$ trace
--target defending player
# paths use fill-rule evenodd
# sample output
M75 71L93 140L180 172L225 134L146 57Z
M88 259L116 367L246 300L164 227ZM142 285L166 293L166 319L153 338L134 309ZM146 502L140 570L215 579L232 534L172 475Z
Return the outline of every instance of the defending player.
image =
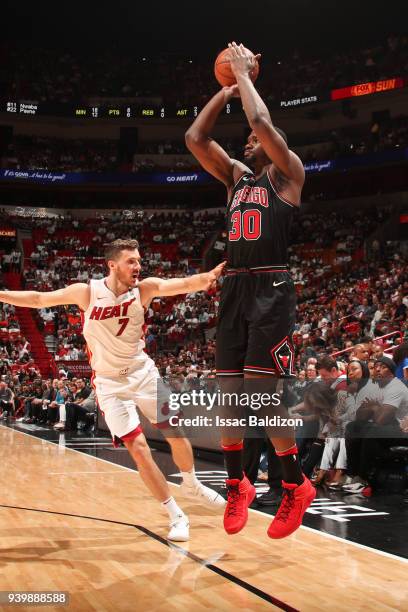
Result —
M143 337L144 313L153 298L159 296L171 296L203 290L207 290L215 284L223 269L222 263L209 272L176 279L147 278L139 282L141 262L137 240L116 240L106 248L105 257L109 270L108 277L98 280L91 280L90 284L76 283L59 290L50 292L22 291L0 291L0 301L19 306L38 308L69 304L75 304L81 309L83 318L83 332L89 351L98 403L113 437L122 440L137 465L141 477L152 494L168 512L170 519L169 539L176 541L186 541L189 537L189 521L171 495L167 482L153 459L140 425L136 405L153 424L158 422L159 373L153 361L144 351L145 344ZM202 485L195 476L191 443L185 437L168 437L173 458L183 477L182 493L212 508L224 507L226 501L214 491Z
M255 57L242 46L234 43L229 44L231 67L238 83L231 87L225 87L212 98L200 113L186 134L186 145L205 169L225 184L228 192L227 217L228 244L226 277L222 288L217 331L216 367L222 389L231 389L234 380L272 376L290 376L294 374L294 350L292 341L295 319L295 287L287 269L287 251L290 226L294 209L299 205L305 176L303 165L297 155L288 149L285 133L273 126L268 109L254 86L249 75L254 67ZM294 532L300 525L305 511L315 497L315 490L301 471L294 435L291 431L283 436L269 433L282 465L284 495L279 509L268 530L270 538L282 538ZM224 517L224 525L227 533L237 533L245 526L248 516L248 507L255 496L255 490L242 471L242 438L224 435L222 441L228 477L227 483L228 501ZM233 96L240 96L247 119L252 131L246 144L244 156L248 166L229 157L222 147L210 137L219 113Z

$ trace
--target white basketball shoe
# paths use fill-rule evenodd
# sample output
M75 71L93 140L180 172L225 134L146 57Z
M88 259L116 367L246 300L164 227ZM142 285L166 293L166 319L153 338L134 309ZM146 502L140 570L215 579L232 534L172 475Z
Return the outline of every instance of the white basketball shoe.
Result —
M184 481L180 488L180 492L188 498L209 508L215 510L223 509L226 504L226 500L214 490L205 486L199 482L192 486L188 486Z
M167 539L176 542L184 542L189 540L189 520L187 516L183 514L183 515L170 522L170 529L167 536Z

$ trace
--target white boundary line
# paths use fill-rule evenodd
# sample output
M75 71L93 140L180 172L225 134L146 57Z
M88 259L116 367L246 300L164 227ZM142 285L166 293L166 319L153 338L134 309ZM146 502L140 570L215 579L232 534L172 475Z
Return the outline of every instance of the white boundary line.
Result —
M322 536L345 544L351 545L363 550L378 554L382 556L408 564L408 559L394 555L390 553L364 545L358 543L350 540L344 539L338 536L333 535L329 533L303 525L301 525L301 529L305 530L310 532L317 533ZM270 516L261 511L254 509L250 508L249 510L255 513L259 514L263 516Z
M123 473L122 472L114 471L72 471L67 472L56 472L58 473L50 472L47 474L51 475L72 476L80 474L102 475L110 474L110 475Z
M403 563L408 564L408 559L383 551L345 539L339 537L304 525L299 528L339 542L343 544L347 544L363 550L383 556ZM133 473L138 473L138 471L112 462L99 457L95 457L69 447L62 446L67 450L81 454L81 456L88 456L89 458L98 460L108 464L111 466L115 464L118 468L126 470ZM31 437L42 442L56 446L60 446L57 443L37 437L32 434L26 433L10 427L5 426L1 424L0 427L6 430L11 430L14 432ZM249 508L249 511L265 517L272 516L256 509ZM167 481L171 485L178 487L182 486L181 485Z

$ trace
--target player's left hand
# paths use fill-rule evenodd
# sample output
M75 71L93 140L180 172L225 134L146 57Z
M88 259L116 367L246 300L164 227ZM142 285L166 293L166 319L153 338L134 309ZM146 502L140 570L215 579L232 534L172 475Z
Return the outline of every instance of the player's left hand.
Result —
M228 44L231 69L235 76L244 75L249 74L255 67L257 61L261 58L261 54L254 55L247 49L242 44L238 45L234 42Z
M208 291L216 287L216 284L218 279L221 275L225 267L226 263L226 261L224 261L211 270L207 273L207 283L204 289L204 290Z
M234 97L239 98L240 94L239 89L237 84L235 84L231 86L226 86L222 88L226 96L227 100L229 100Z

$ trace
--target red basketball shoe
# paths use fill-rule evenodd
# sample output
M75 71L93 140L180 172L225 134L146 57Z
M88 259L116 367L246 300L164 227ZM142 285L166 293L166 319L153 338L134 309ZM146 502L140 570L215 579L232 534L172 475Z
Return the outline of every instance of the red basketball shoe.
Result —
M283 538L293 533L301 524L305 512L316 496L316 490L312 485L308 478L304 476L304 482L300 485L289 483L282 481L283 491L283 498L280 506L267 532L269 537L275 539Z
M242 480L236 479L226 479L227 489L227 505L224 514L224 525L225 531L229 534L235 534L242 530L246 524L248 519L248 507L254 499L256 494L256 490L245 475Z

